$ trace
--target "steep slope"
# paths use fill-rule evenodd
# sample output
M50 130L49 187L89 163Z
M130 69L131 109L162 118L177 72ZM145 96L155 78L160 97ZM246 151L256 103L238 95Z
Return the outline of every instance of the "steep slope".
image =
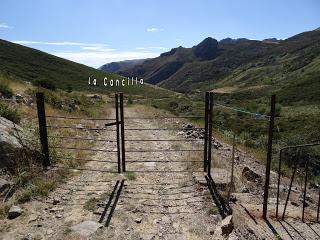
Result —
M282 86L293 83L294 79L308 78L314 75L319 77L316 66L318 66L317 58L319 54L320 31L314 30L296 35L285 40L277 40L272 38L261 41L243 39L224 39L219 42L212 38L208 38L192 48L175 48L168 52L161 54L159 57L147 60L140 64L124 69L120 69L119 73L126 75L137 75L144 78L148 82L166 88L182 92L189 92L199 89L206 90L225 85L240 84L243 86L253 86L257 84L269 85L270 83L275 81ZM298 71L302 70L303 74Z
M132 60L128 60L117 62L113 62L105 64L97 69L101 70L105 72L114 73L115 73L121 70L126 69L126 68L135 66L135 65L143 63L146 59L136 59Z
M107 87L103 86L103 81L104 77L111 79L123 79L118 74L108 73L80 64L54 56L41 51L16 44L0 39L0 74L4 75L8 75L17 79L34 83L37 81L52 81L58 88L65 89L69 89L70 87L74 90L87 91L94 91L107 93L117 91L121 91L132 94L136 94L153 95L154 93L166 95L170 92L157 87L151 86L147 84L121 87ZM96 78L98 82L97 86L88 85L88 80L89 76L91 79Z

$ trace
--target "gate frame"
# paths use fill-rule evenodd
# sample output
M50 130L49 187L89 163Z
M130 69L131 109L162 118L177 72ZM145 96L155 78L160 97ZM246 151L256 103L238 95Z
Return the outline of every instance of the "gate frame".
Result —
M51 165L49 150L47 127L46 119L45 106L45 98L43 92L37 92L36 94L37 110L39 130L40 143L41 147L41 152L43 156L42 165L45 170ZM124 134L124 123L123 100L123 93L120 93L120 105L119 102L119 94L116 92L115 97L116 120L117 121L105 124L105 126L111 126L116 125L117 147L118 169L118 173L121 173L121 165L120 163L122 159L123 172L125 172L125 157ZM120 122L119 119L119 112L120 114ZM121 151L120 148L120 141L121 143ZM120 128L121 130L121 137L120 134Z

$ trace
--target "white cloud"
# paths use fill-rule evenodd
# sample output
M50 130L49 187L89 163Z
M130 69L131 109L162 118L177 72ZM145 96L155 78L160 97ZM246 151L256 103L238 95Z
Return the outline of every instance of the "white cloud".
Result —
M138 47L135 49L140 50L149 50L147 49L151 50L149 49L156 50L168 50L168 48L159 46L153 46L149 47Z
M66 41L62 42L50 42L32 41L11 41L14 43L28 45L34 44L43 45L47 45L64 46L78 46L95 47L104 47L108 46L106 44L94 43L89 43L71 42Z
M145 31L150 32L156 32L163 31L163 29L156 28L152 27L153 28L147 28L147 30Z
M81 47L82 50L96 51L105 52L115 51L117 49L107 48L102 47L98 47L84 46L86 47Z
M5 29L14 28L10 26L5 23L0 23L0 28L7 28Z
M154 57L158 56L159 54L152 52L130 51L114 51L106 53L107 52L91 51L84 51L80 52L56 52L50 53L56 56L80 63L90 66L95 67L99 67L104 64L111 62L118 61L133 59L151 58Z

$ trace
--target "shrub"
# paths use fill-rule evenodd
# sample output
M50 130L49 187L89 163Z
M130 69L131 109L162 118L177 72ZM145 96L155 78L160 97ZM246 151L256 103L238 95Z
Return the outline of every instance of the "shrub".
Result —
M1 80L0 83L0 92L3 96L7 98L11 98L13 95L13 90L10 88L9 83L9 82L5 80Z
M0 103L0 116L12 121L12 122L17 123L19 123L21 119L21 117L17 109L14 109L3 103Z

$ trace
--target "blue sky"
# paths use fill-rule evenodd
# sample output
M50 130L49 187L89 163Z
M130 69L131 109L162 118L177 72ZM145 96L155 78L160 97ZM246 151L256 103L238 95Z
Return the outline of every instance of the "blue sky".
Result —
M108 62L121 60L154 57L165 51L178 46L190 47L198 43L206 37L210 36L219 40L228 37L237 38L244 37L252 39L262 39L272 37L284 39L301 32L310 30L320 27L320 0L229 0L175 0L71 0L30 0L26 1L10 0L0 0L0 38L18 43L45 51L55 55L91 66L96 67Z

